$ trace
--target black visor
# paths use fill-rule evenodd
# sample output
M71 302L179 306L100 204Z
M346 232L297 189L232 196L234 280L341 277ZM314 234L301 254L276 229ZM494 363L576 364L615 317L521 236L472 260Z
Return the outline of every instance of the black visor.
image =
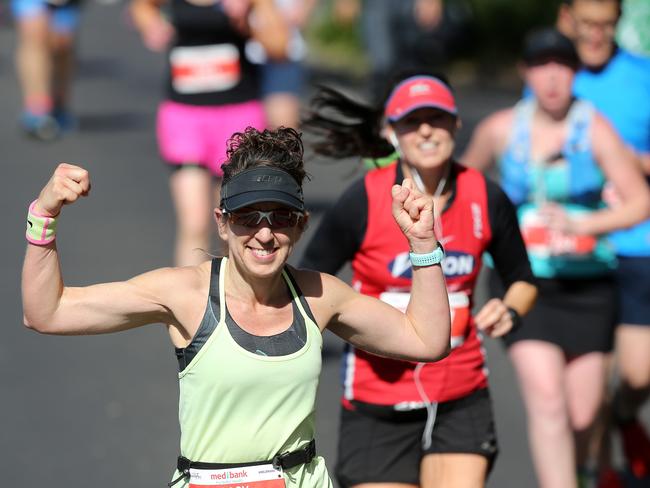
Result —
M232 177L221 187L221 208L230 212L258 203L273 202L304 212L304 202L302 188L289 173L277 168L263 166L247 170Z

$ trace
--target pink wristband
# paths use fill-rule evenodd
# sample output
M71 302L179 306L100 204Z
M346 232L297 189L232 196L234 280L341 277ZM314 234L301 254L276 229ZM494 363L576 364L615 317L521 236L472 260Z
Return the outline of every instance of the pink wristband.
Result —
M34 207L37 201L36 199L30 204L27 219L26 238L31 244L42 246L49 244L55 240L56 234L57 219L54 217L50 217L39 214L34 211Z

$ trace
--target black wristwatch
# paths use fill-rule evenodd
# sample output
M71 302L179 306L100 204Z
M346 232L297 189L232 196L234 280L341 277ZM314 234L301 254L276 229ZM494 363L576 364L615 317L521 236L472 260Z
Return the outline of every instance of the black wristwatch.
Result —
M522 320L521 315L515 309L511 307L507 307L508 314L509 314L511 318L513 323L512 327L510 331L511 332L515 330L521 326Z

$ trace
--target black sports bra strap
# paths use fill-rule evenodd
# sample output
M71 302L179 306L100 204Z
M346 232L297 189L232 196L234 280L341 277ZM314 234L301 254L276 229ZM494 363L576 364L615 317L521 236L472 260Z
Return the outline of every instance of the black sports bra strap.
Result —
M209 296L217 299L217 303L219 300L219 276L221 264L223 257L219 257L217 258L213 258L211 264L211 271L209 291Z
M293 275L290 270L290 266L285 266L284 269L295 291L304 310L307 315L315 324L317 323L302 291L298 285Z
M182 372L193 359L207 341L218 324L220 302L219 297L219 273L221 262L223 258L213 258L211 265L211 272L209 290L209 302L206 308L201 322L192 340L188 346L184 348L175 348L175 353L179 363L179 371Z

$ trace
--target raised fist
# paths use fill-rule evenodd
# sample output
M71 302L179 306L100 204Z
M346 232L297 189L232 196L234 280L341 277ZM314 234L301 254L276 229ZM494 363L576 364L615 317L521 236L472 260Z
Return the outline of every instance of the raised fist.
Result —
M88 195L91 186L88 172L81 167L65 163L60 163L57 167L52 176L40 193L34 208L37 213L44 216L54 217L59 214L62 206L68 204L75 202L79 197Z
M434 212L433 199L429 196L422 193L418 190L410 179L404 179L402 185L394 185L392 189L392 208L393 216L408 240L412 252L419 253L428 253L434 251L437 245L434 227Z

